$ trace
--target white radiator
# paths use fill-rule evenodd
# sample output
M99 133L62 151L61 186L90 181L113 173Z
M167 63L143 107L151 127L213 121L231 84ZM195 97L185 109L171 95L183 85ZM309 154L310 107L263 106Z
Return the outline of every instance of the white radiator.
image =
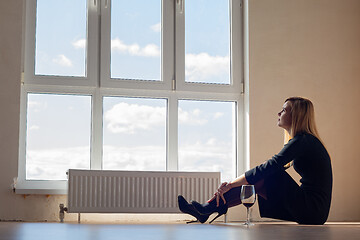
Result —
M210 198L219 186L220 182L220 172L159 172L137 171L116 171L94 170L74 170L69 170L68 189L68 202L67 211L70 213L178 213L177 196L181 194L188 200L196 200L200 202L204 202Z

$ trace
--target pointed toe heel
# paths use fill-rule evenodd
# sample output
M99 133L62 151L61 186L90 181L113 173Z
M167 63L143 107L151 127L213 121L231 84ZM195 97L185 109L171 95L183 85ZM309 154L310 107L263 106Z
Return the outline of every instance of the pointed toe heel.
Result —
M178 198L178 205L181 212L186 213L196 218L198 220L194 221L190 221L186 223L192 223L196 222L205 223L208 219L210 215L211 214L203 214L199 213L193 205L188 203L182 195L179 195Z

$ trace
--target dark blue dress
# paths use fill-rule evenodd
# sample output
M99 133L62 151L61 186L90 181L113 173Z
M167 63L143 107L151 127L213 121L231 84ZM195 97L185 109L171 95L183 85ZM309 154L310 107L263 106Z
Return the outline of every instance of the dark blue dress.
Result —
M261 216L278 219L297 222L301 224L321 224L325 223L328 217L331 202L332 188L332 172L331 161L326 149L320 141L314 136L310 134L303 133L297 135L289 141L279 153L264 163L246 172L245 177L250 184L254 184L263 179L267 197L266 200L259 196L258 201ZM284 166L293 160L294 170L301 176L300 187L286 172Z

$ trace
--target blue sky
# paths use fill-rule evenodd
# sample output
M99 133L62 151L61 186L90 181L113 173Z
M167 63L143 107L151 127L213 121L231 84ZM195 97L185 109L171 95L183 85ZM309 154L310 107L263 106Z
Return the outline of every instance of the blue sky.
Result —
M65 170L74 167L89 168L91 113L91 96L76 96L37 94L30 94L28 98L27 143L27 179L65 179ZM165 170L166 152L166 99L153 99L104 97L103 132L103 160L105 169L143 170ZM149 80L160 80L161 46L161 1L140 1L112 0L111 52L111 77L116 78L127 78ZM179 104L179 170L223 171L223 179L229 180L234 177L233 160L233 127L235 103L229 102L191 101L181 100ZM78 76L86 76L86 0L38 0L36 38L36 62L35 73L41 75ZM186 81L214 83L229 83L229 8L227 0L192 0L185 3L186 44L185 49L185 67Z

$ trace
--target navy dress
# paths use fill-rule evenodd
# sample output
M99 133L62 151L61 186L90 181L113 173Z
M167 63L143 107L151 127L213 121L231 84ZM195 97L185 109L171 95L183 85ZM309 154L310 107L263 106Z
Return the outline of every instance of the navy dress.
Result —
M314 136L310 134L303 133L297 135L289 141L279 153L264 163L250 170L245 173L246 180L251 184L255 184L264 178L264 185L266 192L267 200L259 196L258 199L260 214L263 217L292 221L302 224L321 224L325 223L328 217L331 202L332 188L332 170L330 158L323 144ZM294 170L301 176L300 187L286 172L284 166L293 160Z

